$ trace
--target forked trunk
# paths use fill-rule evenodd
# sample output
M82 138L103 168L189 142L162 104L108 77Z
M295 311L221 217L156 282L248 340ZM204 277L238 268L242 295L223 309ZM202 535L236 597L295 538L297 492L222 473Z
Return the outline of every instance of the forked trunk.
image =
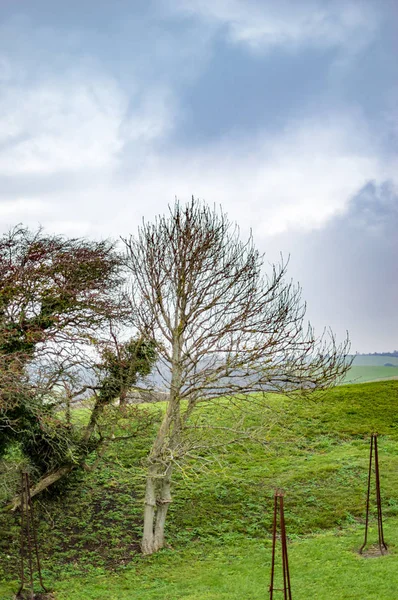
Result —
M156 477L156 467L152 468L146 482L143 536L141 546L142 552L145 556L151 554L164 547L165 543L165 525L168 508L172 500L170 491L171 485L171 475L172 469L170 464L165 475Z
M182 336L177 333L178 327L178 321L176 316L176 324L173 339L172 377L171 378L169 399L164 417L151 451L150 456L152 463L149 469L146 486L144 517L144 528L141 546L143 554L151 554L165 546L165 523L169 505L172 501L170 492L171 486L172 464L168 464L165 471L165 463L163 459L165 451L172 451L179 442L181 434L180 396L182 376L181 367L181 358ZM178 315L178 306L175 314Z

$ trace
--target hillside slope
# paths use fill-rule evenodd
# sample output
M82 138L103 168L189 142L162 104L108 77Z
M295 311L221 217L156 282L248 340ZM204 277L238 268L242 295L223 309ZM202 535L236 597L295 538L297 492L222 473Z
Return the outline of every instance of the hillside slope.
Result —
M267 544L270 536L273 489L277 486L286 490L286 518L290 540L325 530L345 529L363 522L370 432L378 431L384 515L387 521L398 514L398 380L377 383L336 387L323 396L304 401L272 394L268 398L269 409L261 415L269 425L262 443L246 442L202 453L202 460L193 461L177 474L167 533L173 552L166 551L150 559L143 559L138 553L142 519L143 481L142 460L151 442L147 435L109 448L101 467L90 473L76 474L64 485L60 496L50 495L37 500L36 511L40 520L39 537L46 577L61 590L63 581L73 576L77 589L81 584L82 573L100 575L111 571L132 570L144 578L164 565L196 553L224 554L223 549L241 548L247 544ZM0 579L16 579L18 564L18 516L0 513ZM203 417L219 427L216 433L218 441L231 419L231 410L219 410L207 408ZM247 418L253 427L262 420L254 409ZM168 596L141 594L140 598L164 598ZM169 596L172 600L190 595ZM78 597L63 594L59 598ZM85 596L100 599L106 596Z

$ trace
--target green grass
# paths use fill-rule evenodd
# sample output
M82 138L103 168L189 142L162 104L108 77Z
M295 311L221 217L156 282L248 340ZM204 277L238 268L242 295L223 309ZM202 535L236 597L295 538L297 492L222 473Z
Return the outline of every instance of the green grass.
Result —
M57 600L131 598L150 600L264 598L267 594L269 571L272 498L275 485L286 489L286 516L294 598L377 598L381 600L391 598L397 586L398 565L394 549L398 536L398 380L357 385L341 386L316 399L303 400L271 395L267 399L268 409L254 410L246 417L249 424L269 423L262 444L246 443L227 445L226 450L201 451L202 461L191 461L182 472L177 472L167 530L168 541L172 548L148 559L137 553L142 523L143 478L142 461L150 444L150 436L143 434L130 442L110 447L100 470L73 475L63 487L61 496L48 495L36 501L36 511L40 518L39 538L46 579L56 591ZM383 509L386 521L386 538L393 543L391 555L377 559L362 559L355 552L362 536L369 447L369 433L378 431ZM12 581L16 576L18 545L18 517L0 513L0 581ZM204 422L214 422L221 428L231 422L231 410L207 407L202 416ZM0 583L0 599L10 598L16 583ZM223 429L217 429L216 440L221 439Z
M90 577L74 578L49 582L58 600L129 600L136 598L142 600L252 600L262 600L267 597L270 574L271 546L269 541L245 540L241 538L232 544L215 547L196 544L181 551L164 550L154 558L142 559L125 569L123 573L111 574L99 573ZM391 544L388 556L368 558L359 556L358 550L363 540L363 531L355 528L345 532L333 531L290 542L288 549L293 599L298 600L313 598L320 600L367 600L393 598L398 588L398 557L395 544ZM390 520L385 527L385 537L387 541L398 539L398 518ZM9 600L17 582L11 585L0 587L0 600ZM281 585L281 560L277 555L275 588ZM376 531L374 527L370 532L371 543L376 540Z
M390 367L370 365L368 366L357 366L354 364L350 369L344 379L343 383L347 384L350 383L360 383L378 380L386 380L391 378L398 377L398 367Z

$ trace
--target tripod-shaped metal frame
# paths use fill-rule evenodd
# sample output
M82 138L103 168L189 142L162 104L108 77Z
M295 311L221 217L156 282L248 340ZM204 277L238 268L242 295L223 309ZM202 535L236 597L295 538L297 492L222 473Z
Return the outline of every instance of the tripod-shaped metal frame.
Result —
M376 492L378 527L378 543L381 555L386 553L388 547L384 540L383 530L380 485L379 463L378 458L377 433L371 434L369 467L368 482L367 495L366 514L365 535L364 542L359 551L361 555L367 543L369 519L369 511L370 491L372 467L373 449L374 449L375 474Z
M284 591L284 600L292 600L289 569L286 533L284 514L284 506L283 502L284 496L284 492L276 489L274 497L274 514L273 527L272 550L271 580L269 589L270 593L270 600L273 600L273 591ZM280 523L280 535L282 550L283 585L283 588L274 588L275 553L276 551L277 525L277 514L279 511Z
M36 530L34 520L33 504L30 493L30 482L28 473L24 472L21 475L21 531L20 554L20 574L21 580L20 587L15 598L23 598L22 593L25 586L25 562L27 559L29 574L29 596L30 600L35 599L33 575L34 568L33 563L35 557L37 565L37 570L41 586L44 592L48 592L43 583L38 548ZM25 540L27 543L25 549Z

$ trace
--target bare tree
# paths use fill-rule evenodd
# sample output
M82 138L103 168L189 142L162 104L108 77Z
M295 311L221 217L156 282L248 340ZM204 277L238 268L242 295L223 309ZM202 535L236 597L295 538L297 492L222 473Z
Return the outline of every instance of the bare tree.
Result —
M301 301L301 289L286 280L286 264L274 265L269 276L262 275L263 258L254 247L251 237L245 244L240 241L238 227L230 223L226 215L193 199L184 207L177 201L168 216L160 216L151 224L144 221L136 236L124 241L128 252L126 261L132 276L131 302L135 325L139 332L157 340L160 359L159 370L169 390L169 402L148 457L142 549L144 554L150 554L163 547L166 516L171 500L171 484L174 461L183 454L183 439L193 412L200 402L228 397L250 400L255 392L300 390L306 393L333 385L348 367L345 358L348 348L348 339L337 348L333 334L316 339L310 324L304 329L305 305Z

